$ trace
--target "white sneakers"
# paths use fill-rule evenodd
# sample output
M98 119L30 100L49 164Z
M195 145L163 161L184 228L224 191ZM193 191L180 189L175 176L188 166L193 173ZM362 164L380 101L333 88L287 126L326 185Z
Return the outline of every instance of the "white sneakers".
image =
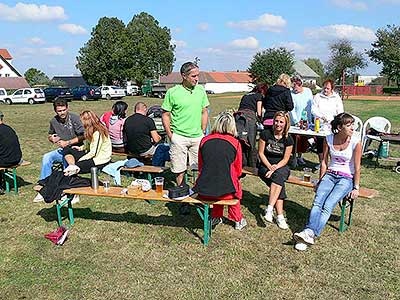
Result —
M264 217L267 222L272 223L273 223L273 211L270 211L270 212L267 210L265 210L265 214Z
M295 244L295 249L299 251L303 251L307 250L308 247L307 244L299 242Z
M44 200L43 196L39 193L37 193L37 194L33 200L34 203L36 203L44 201Z
M64 175L67 176L71 176L79 173L80 169L78 166L74 165L67 165L69 166L64 169Z
M307 229L297 233L294 233L293 237L296 242L300 243L304 243L308 245L314 245L314 237L309 234L307 230Z
M282 214L282 216L278 215L276 219L276 223L280 229L281 229L285 230L289 228L288 224L287 224L285 219ZM264 217L267 222L272 223L273 223L273 211L271 211L265 210L265 214Z
M242 216L242 218L239 222L235 222L235 229L238 230L242 230L246 225L247 227L247 222Z
M285 230L289 229L289 226L288 226L284 217L280 218L278 217L276 220L276 222L279 228Z

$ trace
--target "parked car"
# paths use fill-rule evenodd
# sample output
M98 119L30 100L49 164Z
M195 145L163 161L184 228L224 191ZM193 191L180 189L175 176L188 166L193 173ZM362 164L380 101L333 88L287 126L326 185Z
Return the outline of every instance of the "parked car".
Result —
M5 103L10 105L16 103L27 103L31 104L40 103L44 103L45 101L45 95L42 89L38 88L22 88L24 89L19 89L16 91L11 95L6 97L4 100Z
M0 103L4 103L4 99L7 98L7 93L5 89L4 88L0 88Z
M72 93L70 89L66 87L48 87L43 90L45 94L46 101L49 102L54 102L55 98L62 98L67 100L68 101L72 101L73 97Z
M211 90L206 90L206 93L209 94L215 94L215 92Z
M101 91L101 97L104 99L110 100L114 98L119 99L123 98L125 95L125 91L123 88L115 86L102 86L98 89Z
M101 92L94 86L78 86L80 87L75 87L71 89L72 95L73 95L73 99L80 99L84 101L89 100L97 100L101 98Z

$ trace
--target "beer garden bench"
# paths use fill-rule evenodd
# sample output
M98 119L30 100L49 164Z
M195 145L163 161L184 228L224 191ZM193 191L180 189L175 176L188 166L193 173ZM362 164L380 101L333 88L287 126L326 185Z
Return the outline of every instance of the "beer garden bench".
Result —
M20 164L8 167L0 167L0 176L4 177L6 192L9 193L10 191L10 181L12 184L14 189L14 193L17 195L18 194L17 173L17 168L30 165L32 163L31 162L23 160Z

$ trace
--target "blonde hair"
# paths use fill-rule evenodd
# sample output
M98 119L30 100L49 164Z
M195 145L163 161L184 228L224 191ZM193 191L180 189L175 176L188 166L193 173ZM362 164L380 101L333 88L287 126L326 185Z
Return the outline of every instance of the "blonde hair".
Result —
M277 111L279 112L276 112L273 118L274 121L273 126L273 130L275 130L275 121L276 117L282 117L284 118L286 123L283 131L283 135L286 137L288 137L288 133L290 126L290 116L288 112L281 111Z
M290 76L284 73L280 75L276 82L277 85L281 85L286 87L289 88L291 87L291 81Z
M216 120L212 128L211 133L229 134L236 137L238 135L237 132L235 120L233 116L230 112L222 112L218 115Z
M86 110L87 111L83 111L80 115L80 118L84 127L85 131L84 138L90 141L93 139L93 135L95 131L98 131L102 137L107 137L109 136L107 128L101 123L97 115L92 111Z

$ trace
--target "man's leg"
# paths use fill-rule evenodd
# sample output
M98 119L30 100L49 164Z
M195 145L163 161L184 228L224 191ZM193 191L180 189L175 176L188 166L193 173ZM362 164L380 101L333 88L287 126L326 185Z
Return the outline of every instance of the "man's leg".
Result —
M42 165L40 177L39 179L41 180L47 177L52 173L52 169L53 163L58 162L62 163L63 159L63 152L61 148L52 151L44 154L42 160Z

